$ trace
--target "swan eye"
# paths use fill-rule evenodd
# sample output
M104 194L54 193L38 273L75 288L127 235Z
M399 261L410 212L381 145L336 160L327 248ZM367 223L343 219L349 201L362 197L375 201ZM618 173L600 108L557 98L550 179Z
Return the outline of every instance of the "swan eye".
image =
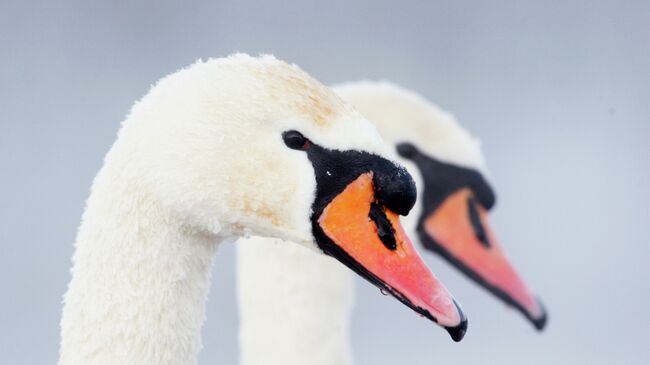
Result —
M297 150L308 150L311 146L311 142L299 132L294 130L290 130L292 131L287 131L282 134L284 142L289 148Z
M405 158L409 159L413 159L414 157L418 152L416 148L413 144L407 142L403 142L401 143L400 143L396 146L397 152L399 155Z

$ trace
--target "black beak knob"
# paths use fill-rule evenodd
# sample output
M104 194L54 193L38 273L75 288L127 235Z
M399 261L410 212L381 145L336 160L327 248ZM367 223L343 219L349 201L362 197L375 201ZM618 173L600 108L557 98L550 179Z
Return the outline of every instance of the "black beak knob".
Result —
M407 215L414 205L417 197L416 186L410 174L402 167L391 163L379 165L373 172L373 177L375 189L375 194L379 203L394 212L401 215Z

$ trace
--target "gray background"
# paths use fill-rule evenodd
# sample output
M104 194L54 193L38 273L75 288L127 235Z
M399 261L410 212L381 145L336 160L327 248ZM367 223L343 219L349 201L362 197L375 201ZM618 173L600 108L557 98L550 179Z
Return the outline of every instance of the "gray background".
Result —
M127 110L159 77L200 58L223 56L237 50L252 53L267 52L298 64L326 84L362 78L385 78L416 90L455 113L463 124L482 139L500 201L492 218L502 242L525 277L544 298L552 316L548 330L538 335L525 321L429 254L426 260L463 303L470 316L470 332L461 344L452 343L444 332L364 282L358 281L358 301L353 322L353 343L357 364L508 364L647 363L650 353L645 328L650 325L648 268L650 201L648 192L650 157L647 141L650 136L650 1L536 1L443 1L398 2L304 1L265 2L227 1L200 2L141 1L47 1L1 1L0 10L0 364L52 364L56 362L61 298L68 281L72 244L90 183ZM204 335L205 348L200 355L200 364L235 364L237 357L233 245L226 246L218 254Z

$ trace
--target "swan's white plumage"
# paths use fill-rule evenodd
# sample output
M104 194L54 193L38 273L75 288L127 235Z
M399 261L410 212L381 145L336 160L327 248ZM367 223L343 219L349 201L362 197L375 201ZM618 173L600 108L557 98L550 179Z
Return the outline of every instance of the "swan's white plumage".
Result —
M238 246L238 293L240 304L240 344L242 365L347 365L352 363L348 326L353 303L353 282L350 273L331 259L291 245L278 245L271 240L252 236ZM472 168L487 173L479 142L460 126L452 115L442 110L416 93L387 82L361 81L334 86L334 90L378 127L379 132L391 145L408 140L424 152L441 160ZM417 204L403 221L405 228L412 238L421 204ZM421 194L422 176L410 161L400 161L411 173Z
M71 281L64 299L60 365L119 364L194 364L201 344L200 338L213 255L220 241L249 234L288 239L314 249L309 218L315 191L314 171L304 152L289 149L282 143L281 132L295 128L326 148L361 149L389 158L394 156L371 124L333 93L298 68L267 56L256 59L243 54L198 63L161 79L132 109L93 184L76 241Z
M329 257L317 254L296 245L287 245L275 240L255 237L238 241L237 277L240 318L240 332L241 364L250 365L300 364L321 365L343 365L352 363L349 333L350 316L354 295L352 273L337 261Z

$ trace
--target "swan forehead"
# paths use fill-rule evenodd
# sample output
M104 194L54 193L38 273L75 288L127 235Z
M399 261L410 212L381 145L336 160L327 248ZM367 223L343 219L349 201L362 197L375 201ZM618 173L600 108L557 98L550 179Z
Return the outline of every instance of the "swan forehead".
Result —
M264 123L269 122L284 130L295 129L300 131L313 141L331 149L347 150L355 149L383 155L387 154L392 157L390 150L382 139L375 126L371 123L350 104L333 91L306 73L297 66L280 61L267 55L251 65L250 74L255 78L256 90L261 93L259 103L266 105L267 118L252 118L257 122Z
M152 127L162 134L167 130L170 138L177 140L186 134L192 142L185 145L193 149L201 138L208 143L214 143L214 136L220 141L232 138L247 140L256 143L269 138L279 139L282 132L292 129L298 130L313 141L327 148L343 150L354 149L377 154L395 160L391 147L387 146L374 126L364 116L332 90L311 77L297 66L280 61L271 56L255 58L245 55L234 55L229 57L198 62L187 68L161 79L145 98L134 107L131 114L147 114L146 120L157 125Z
M270 62L254 69L253 74L263 82L268 90L269 105L275 105L297 115L302 115L310 123L320 127L327 127L338 117L352 112L352 108L331 90L301 70L298 66L285 63L276 60L276 62Z

